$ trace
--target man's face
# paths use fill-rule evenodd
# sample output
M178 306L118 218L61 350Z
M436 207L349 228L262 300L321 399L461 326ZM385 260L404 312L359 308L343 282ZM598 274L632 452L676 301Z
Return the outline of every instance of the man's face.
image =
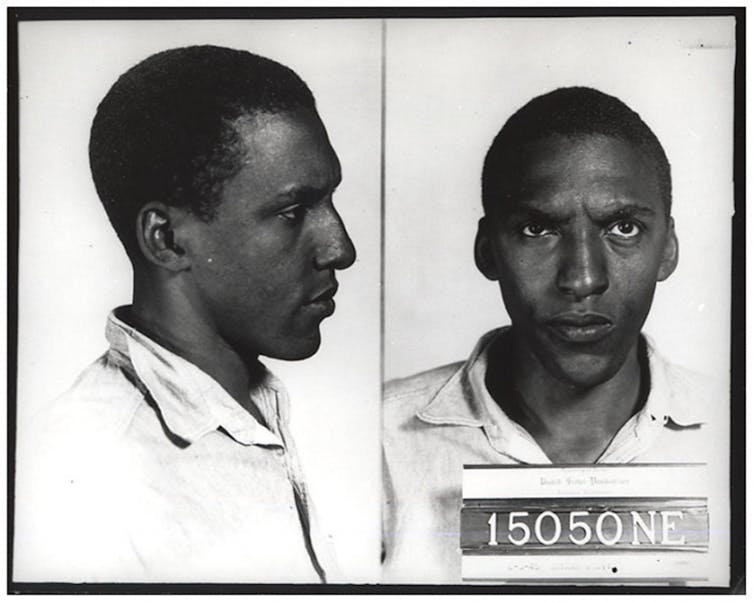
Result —
M319 322L334 312L334 296L337 286L334 270L347 268L355 261L355 251L339 215L333 206L332 195L341 178L339 161L317 116L306 112L261 115L245 117L237 123L237 129L248 150L244 165L238 173L225 184L215 218L209 223L197 219L190 221L191 261L190 277L200 305L199 312L220 337L245 356L258 354L283 359L300 359L314 355L320 344Z
M613 377L637 344L639 332L649 311L657 281L667 278L676 266L677 246L671 218L666 217L656 174L645 156L628 144L610 137L593 135L572 139L553 137L524 146L520 172L505 185L499 204L481 224L476 253L479 267L490 278L498 280L520 352L534 356L551 375L576 387L592 387Z

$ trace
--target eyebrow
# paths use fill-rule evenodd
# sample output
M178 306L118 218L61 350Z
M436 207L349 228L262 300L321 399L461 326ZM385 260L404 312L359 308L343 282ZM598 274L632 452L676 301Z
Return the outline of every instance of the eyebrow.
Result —
M599 222L606 222L613 221L617 219L633 217L651 217L655 216L657 212L652 208L647 206L634 203L630 203L617 206L612 206L608 204L603 211L598 211L597 216L591 216ZM512 207L502 212L505 217L511 217L526 218L554 224L568 222L569 216L557 211L549 211L525 204Z
M316 202L328 195L334 193L340 183L340 178L333 187L327 186L323 187L306 185L300 186L293 186L278 195L277 199L283 202L290 203L295 203L308 204Z
M605 214L611 217L628 217L641 216L652 217L657 213L653 208L643 205L632 203L631 203L614 208L608 208Z

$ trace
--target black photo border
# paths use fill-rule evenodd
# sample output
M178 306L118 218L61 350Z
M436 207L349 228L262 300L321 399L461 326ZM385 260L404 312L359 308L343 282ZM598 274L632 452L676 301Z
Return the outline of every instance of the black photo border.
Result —
M7 7L7 75L8 79L7 130L7 334L7 594L445 594L745 594L746 496L746 401L745 381L746 337L745 295L746 283L746 9L742 7L649 7L451 8L149 8ZM730 350L731 366L730 485L731 522L730 555L730 587L663 587L452 585L338 585L159 583L33 583L12 581L13 559L17 383L19 207L19 112L18 24L31 21L104 20L248 19L426 19L569 17L653 17L701 16L733 16L736 21L736 52L734 78L734 104L733 171L735 212L732 218L732 245Z

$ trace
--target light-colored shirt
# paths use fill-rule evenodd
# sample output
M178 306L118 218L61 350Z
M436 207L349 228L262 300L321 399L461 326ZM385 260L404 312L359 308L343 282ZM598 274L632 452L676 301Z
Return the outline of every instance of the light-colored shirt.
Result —
M506 332L504 328L482 336L467 362L453 364L386 384L383 412L384 472L384 548L383 581L410 583L452 583L461 581L460 516L462 501L462 469L464 464L551 464L550 460L534 439L522 426L510 419L491 396L485 384L490 344ZM715 451L715 438L725 426L710 423L710 411L729 399L725 387L694 373L668 363L657 354L651 342L647 341L650 390L644 406L624 424L598 459L597 463L636 463L709 462L718 452L727 455L727 447Z
M208 375L184 359L162 347L118 318L120 308L110 315L105 333L111 348L78 378L71 390L38 413L30 430L18 434L14 577L15 581L132 582L242 582L319 583L333 567L329 540L319 533L288 426L288 400L282 384L260 364L261 378L248 394L267 424L263 426Z

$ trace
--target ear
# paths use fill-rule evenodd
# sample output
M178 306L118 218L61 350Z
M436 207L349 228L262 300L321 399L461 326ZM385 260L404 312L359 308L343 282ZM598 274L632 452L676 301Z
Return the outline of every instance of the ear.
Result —
M499 276L490 238L488 232L488 222L486 216L479 220L474 249L474 256L476 265L479 270L487 279L495 281L498 280Z
M177 222L186 211L157 202L150 202L142 207L137 217L137 238L140 249L143 255L149 263L173 272L185 270L191 265L185 250L180 246L180 237L176 237L175 231Z
M678 263L679 250L679 246L674 227L674 221L672 217L669 217L668 230L666 236L666 240L665 247L663 251L663 257L658 271L657 282L662 281L668 278L674 271Z

